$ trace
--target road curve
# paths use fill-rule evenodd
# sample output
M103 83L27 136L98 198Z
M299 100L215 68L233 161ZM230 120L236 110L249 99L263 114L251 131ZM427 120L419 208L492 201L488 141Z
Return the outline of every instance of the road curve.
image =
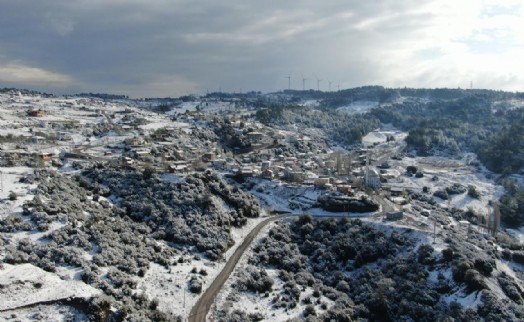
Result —
M213 303L216 296L234 269L239 260L243 254L263 227L269 223L289 216L290 215L278 215L266 219L258 224L244 239L241 245L236 250L227 262L222 270L192 308L189 315L188 320L190 322L205 322L210 308Z

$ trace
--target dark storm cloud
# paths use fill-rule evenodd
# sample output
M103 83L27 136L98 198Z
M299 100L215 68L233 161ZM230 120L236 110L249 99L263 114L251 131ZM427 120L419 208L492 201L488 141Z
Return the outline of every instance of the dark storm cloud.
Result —
M14 1L1 1L0 24L0 69L5 75L0 75L0 85L20 82L57 91L97 91L125 93L133 96L172 95L209 90L254 90L271 91L287 87L285 76L292 72L293 88L302 88L301 74L308 78L307 87L316 88L316 76L323 79L322 88L327 90L327 78L344 86L356 86L374 83L400 84L411 79L419 81L421 75L434 73L431 66L419 65L420 71L408 69L414 66L409 60L419 50L427 50L436 39L431 33L440 31L439 10L443 8L433 6L434 1L287 1L180 1L176 0L140 1L61 1L57 0L43 1L18 0ZM39 75L38 81L31 80L31 73Z

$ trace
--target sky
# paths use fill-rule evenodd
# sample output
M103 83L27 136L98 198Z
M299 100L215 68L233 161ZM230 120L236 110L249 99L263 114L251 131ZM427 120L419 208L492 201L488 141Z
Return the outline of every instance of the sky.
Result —
M289 0L285 1L221 0L0 0L0 87L26 88L58 94L89 92L123 94L133 97L161 97L221 91L228 92L254 91L270 92L288 89L288 75L293 89L319 89L325 91L368 85L380 85L388 87L446 88L483 88L524 92L524 0L378 0L374 1L348 0Z

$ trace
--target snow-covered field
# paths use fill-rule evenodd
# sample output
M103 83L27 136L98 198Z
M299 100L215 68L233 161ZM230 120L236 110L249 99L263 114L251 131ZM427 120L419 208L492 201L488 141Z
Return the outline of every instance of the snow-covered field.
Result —
M292 309L283 309L285 308L276 309L272 308L271 297L265 297L261 299L257 294L247 294L247 296L242 296L241 301L233 301L227 297L233 289L236 277L238 277L248 264L248 260L252 253L253 248L264 238L275 223L271 223L262 229L258 236L246 251L239 261L235 269L217 296L213 305L211 308L207 317L208 320L213 320L216 314L217 308L229 310L241 310L247 313L261 313L263 317L263 321L273 321L275 322L286 321L293 318L301 318L301 314L304 309L305 304L300 304ZM265 271L276 282L273 286L273 290L279 290L283 288L284 282L278 277L278 270L270 269ZM301 300L309 297L313 292L312 287L307 287L300 295ZM335 303L321 294L319 300L325 304L327 309ZM316 311L320 312L324 311L319 304Z
M231 234L236 243L225 253L223 261L212 262L199 256L197 260L192 256L188 255L182 256L185 261L167 269L157 264L151 264L144 278L137 278L138 284L137 290L146 294L148 298L158 300L160 310L166 312L171 312L187 318L189 312L198 299L199 295L192 293L188 290L188 281L191 276L198 276L203 285L202 292L204 292L224 267L226 262L240 245L247 234L259 223L268 217L264 216L254 219L249 219L245 227L232 229ZM198 272L204 269L208 275L204 275L197 273L191 273L194 268Z
M12 213L21 212L23 203L28 200L30 200L34 197L30 193L31 189L36 188L36 185L32 185L20 182L20 179L27 174L34 172L32 168L24 167L0 167L0 219L3 218ZM16 200L10 200L10 195L16 196Z
M504 192L503 187L495 183L493 179L488 178L489 174L486 172L480 172L474 168L466 164L461 160L453 160L445 158L433 157L418 157L416 158L404 158L403 160L392 162L394 168L404 174L406 167L412 165L418 167L424 174L423 178L410 177L401 175L399 184L395 182L391 185L399 186L419 192L422 192L423 188L428 186L430 193L447 188L454 184L460 184L466 187L473 184L480 194L480 198L476 199L468 196L467 192L455 195L449 195L450 200L445 200L435 197L436 202L443 207L452 208L452 207L464 210L473 210L478 213L487 214L493 209L487 204L491 201L498 200Z
M0 281L0 311L31 305L43 302L54 301L74 297L78 298L83 297L85 298L101 294L101 291L94 288L80 281L72 280L63 280L55 274L47 272L31 264L26 264L14 265L4 264L4 268L1 270Z
M355 101L348 105L337 108L337 110L351 114L355 114L368 112L370 110L379 106L379 102L375 101Z

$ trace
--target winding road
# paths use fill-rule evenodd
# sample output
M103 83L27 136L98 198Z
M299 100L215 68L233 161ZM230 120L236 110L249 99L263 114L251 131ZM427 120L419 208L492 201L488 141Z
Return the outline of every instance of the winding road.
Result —
M188 319L189 322L204 322L212 304L213 304L215 297L231 274L239 260L243 254L263 227L269 223L283 218L290 217L289 215L277 215L264 220L257 225L244 239L242 243L233 254L227 262L223 269L195 304L191 310Z
M206 317L214 301L216 296L220 291L222 287L233 271L239 260L243 254L247 249L254 239L259 233L261 229L269 223L283 218L297 217L297 215L277 215L264 220L257 225L244 239L242 243L233 254L227 262L223 269L203 294L192 308L188 317L189 322L206 322ZM313 215L312 217L320 219L335 218L340 218L340 216L317 216Z

